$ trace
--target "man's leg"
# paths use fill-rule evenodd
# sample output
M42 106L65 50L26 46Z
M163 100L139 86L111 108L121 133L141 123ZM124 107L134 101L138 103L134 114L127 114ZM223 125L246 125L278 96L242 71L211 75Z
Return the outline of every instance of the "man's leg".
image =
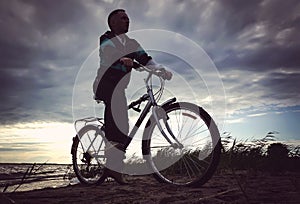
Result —
M125 95L125 90L119 91L113 95L112 100L105 102L105 116L104 114L105 121L105 132L108 142L105 153L107 158L106 163L105 177L110 176L114 178L118 183L122 184L126 184L126 182L123 178L121 173L122 173L124 165L123 160L125 157L125 147L124 145L127 140L129 128L128 119L127 105L127 101Z
M117 142L123 144L127 141L128 137L129 128L128 117L128 113L127 102L125 94L125 90L120 90L122 91L115 92L110 100L105 101L105 111L104 116L106 133L106 137L108 141L112 141Z

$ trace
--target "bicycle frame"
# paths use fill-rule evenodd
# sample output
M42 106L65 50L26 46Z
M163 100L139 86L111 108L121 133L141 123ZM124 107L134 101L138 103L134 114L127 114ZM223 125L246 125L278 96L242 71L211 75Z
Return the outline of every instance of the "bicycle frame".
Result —
M162 105L158 105L154 96L153 91L149 83L150 80L153 74L157 75L162 81L163 79L157 74L154 72L158 70L152 70L144 66L139 64L140 68L148 72L148 77L144 80L147 90L147 94L143 95L139 100L132 102L128 109L133 108L134 110L134 106L140 104L144 101L148 100L148 101L136 122L134 126L130 132L127 140L124 145L126 149L127 148L144 120L148 114L152 106L152 114L159 129L162 134L165 138L170 144L171 146L182 147L182 145L175 137L167 123L165 123L167 130L171 136L177 143L172 143L172 142L163 129L159 121L162 117L166 122L167 116L163 110L162 112L164 106L168 105L176 101L175 97L165 101ZM91 117L82 119L75 121L75 127L78 122L85 122L84 127L87 123L97 121L101 122L99 118L94 118ZM93 140L89 137L90 145L86 149L82 144L81 138L78 136L84 152L88 151L92 148L97 152L93 146ZM100 125L97 126L99 130L95 134L104 134L100 128L99 129Z
M137 131L148 114L152 106L152 113L158 125L160 130L165 138L166 138L168 142L172 143L171 141L163 130L160 124L159 123L159 118L157 112L158 108L160 107L157 103L154 96L153 91L150 85L149 86L149 82L151 78L154 73L154 71L149 69L146 67L139 64L144 70L148 71L148 75L146 79L144 80L146 85L147 93L140 98L138 104L139 104L145 100L149 100L148 101L140 115L131 131L130 130L129 136L125 144L126 149L137 132ZM168 100L164 103L162 105L168 104L172 103L176 101L176 97ZM169 134L173 135L171 132Z

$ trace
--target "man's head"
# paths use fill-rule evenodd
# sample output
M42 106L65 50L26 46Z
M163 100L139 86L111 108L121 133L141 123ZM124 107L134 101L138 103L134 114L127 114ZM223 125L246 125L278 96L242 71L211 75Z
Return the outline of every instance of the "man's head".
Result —
M119 34L127 33L128 32L129 24L129 19L124 9L116 9L109 14L108 19L108 23L109 27L113 33L120 35Z

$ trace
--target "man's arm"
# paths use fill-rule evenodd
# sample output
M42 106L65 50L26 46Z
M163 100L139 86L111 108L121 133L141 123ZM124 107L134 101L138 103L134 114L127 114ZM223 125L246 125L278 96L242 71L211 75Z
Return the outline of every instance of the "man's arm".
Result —
M166 70L165 66L162 65L157 63L152 57L147 54L145 50L141 47L139 43L135 41L137 43L138 47L136 52L135 53L135 60L136 60L141 64L148 67L149 68L154 70L158 69L159 70L164 70L165 74L166 77L170 80L172 77L173 76L171 72Z

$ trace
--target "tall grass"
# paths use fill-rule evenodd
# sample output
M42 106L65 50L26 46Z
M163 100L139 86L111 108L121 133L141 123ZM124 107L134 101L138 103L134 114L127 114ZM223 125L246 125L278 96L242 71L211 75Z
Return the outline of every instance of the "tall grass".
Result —
M300 145L288 145L281 141L276 140L276 135L278 132L274 131L269 133L261 139L253 140L238 141L231 136L230 133L223 133L222 138L222 144L223 148L219 165L218 170L234 169L239 170L249 170L272 171L289 171L300 172ZM179 152L175 151L171 148L163 148L157 152L153 159L154 162L163 166L171 165L171 167L166 170L175 172L179 169L186 163L192 162L191 167L196 167L204 164L195 165L195 160L192 158L203 158L204 162L209 160L211 156L209 152L213 151L209 148L209 144L202 149L198 149L195 151L191 151ZM128 160L127 164L128 168L146 168L145 161L133 155L133 157ZM207 156L201 156L202 154ZM201 162L199 159L197 162Z
M300 171L300 146L294 145L288 145L283 142L276 140L275 134L278 134L278 132L269 132L266 136L261 139L257 140L247 141L242 141L236 142L236 140L227 133L225 133L225 137L222 138L223 147L219 169L225 169L229 167L239 170L250 170L273 171Z

